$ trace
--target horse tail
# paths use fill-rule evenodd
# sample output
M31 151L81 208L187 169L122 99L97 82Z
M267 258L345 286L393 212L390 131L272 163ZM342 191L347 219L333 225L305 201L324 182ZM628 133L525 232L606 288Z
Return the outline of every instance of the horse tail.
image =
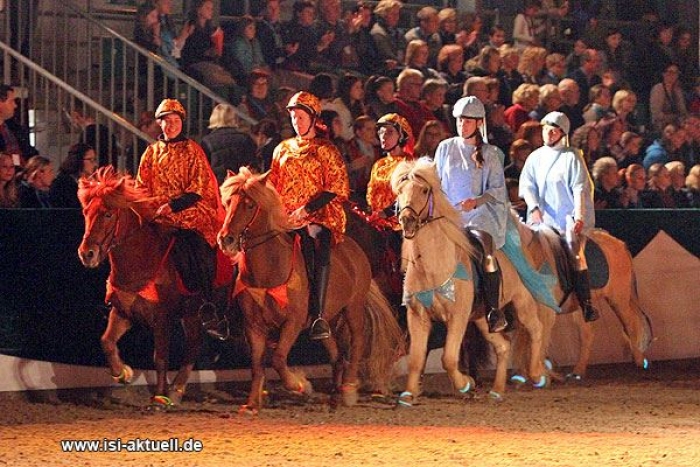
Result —
M386 394L390 392L390 386L393 375L393 366L401 356L405 354L406 337L399 325L392 307L374 280L372 280L365 303L365 330L364 334L365 346L365 354L363 360L363 374L366 384L373 390Z

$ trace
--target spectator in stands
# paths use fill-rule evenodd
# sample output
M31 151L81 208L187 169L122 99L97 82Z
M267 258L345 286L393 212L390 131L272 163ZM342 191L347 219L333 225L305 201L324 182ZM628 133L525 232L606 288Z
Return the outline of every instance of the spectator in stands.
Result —
M156 5L155 1L147 0L137 8L133 34L134 42L152 53L159 54L161 45L159 14L159 10Z
M404 56L407 42L403 34L398 27L400 17L400 13L403 3L399 0L380 0L374 10L377 19L370 32L378 55L378 59L383 65L381 74L390 74L393 76L397 76L401 66L404 62ZM380 114L377 118L384 114Z
M361 115L354 120L353 127L354 137L347 142L346 164L351 188L351 199L364 207L366 204L366 192L372 166L381 156L376 130L376 121L367 115Z
M520 57L520 51L514 47L504 43L499 49L501 57L501 70L499 78L501 84L501 88L499 94L500 103L504 105L506 108L512 106L512 96L516 89L524 82L522 75L518 72L518 68Z
M422 87L424 82L423 75L417 70L406 68L401 72L397 78L396 106L400 115L406 118L409 123L414 134L418 134L426 121L436 119L432 113L420 100Z
M645 155L643 159L643 165L648 172L651 166L656 163L664 164L670 161L680 159L680 150L685 141L685 130L673 124L667 124L660 138L654 140L646 149Z
M385 68L384 64L378 55L371 33L374 20L372 5L364 0L358 0L356 5L352 10L352 14L348 20L351 37L351 52L354 53L354 57L349 57L347 61L356 60L356 64L346 63L345 67L358 72L366 76L383 71Z
M227 38L224 45L225 57L234 59L228 63L239 67L235 75L240 82L246 82L253 70L258 69L263 69L267 67L267 63L262 52L262 46L256 36L257 32L256 21L250 16L244 16L238 19L236 26L236 32L233 38Z
M428 50L427 65L432 68L436 67L438 54L443 44L439 32L439 22L438 11L429 5L420 9L417 14L418 26L408 30L404 36L407 44L414 40L422 40L427 44Z
M574 131L585 123L583 117L582 111L583 107L579 105L580 99L580 89L576 81L570 78L563 78L558 85L558 86L562 100L562 104L560 111L566 115L571 123L572 132Z
M463 96L473 96L478 98L482 103L486 101L487 105L491 104L491 94L488 83L488 78L479 76L470 76L465 82L463 88Z
M586 123L595 123L611 115L610 106L611 106L612 98L609 88L601 84L599 84L591 87L589 91L588 102L583 110L583 118Z
M182 51L181 65L184 71L231 102L239 103L243 92L236 80L242 85L245 79L246 73L240 62L231 54L228 45L224 54L224 39L222 29L213 22L214 8L213 0L195 0L188 14L188 25L190 32L183 46Z
M688 191L685 186L686 175L686 171L684 163L676 160L677 161L672 161L665 164L666 169L668 170L671 182L670 189L671 194L674 199L675 204L677 208L686 208L690 207Z
M30 144L29 133L29 129L20 124L15 118L15 112L17 107L15 91L13 87L5 84L0 84L0 152L13 156L13 161L16 166L24 166L27 160L33 156L38 155L38 151Z
M592 167L591 173L594 183L594 205L595 209L621 209L625 207L626 202L623 198L623 191L619 188L620 181L618 173L618 168L614 158L606 156L596 160Z
M588 167L591 167L594 162L601 156L601 137L599 129L592 123L588 123L575 130L571 140L571 146L582 151L583 157Z
M83 143L77 143L69 148L67 157L61 163L58 174L51 184L48 195L51 208L69 208L80 209L81 205L77 197L78 181L81 177L88 177L97 169L98 165L96 153L92 147Z
M580 96L578 104L582 109L589 100L589 91L594 86L603 83L599 75L601 60L598 51L594 49L586 49L582 55L582 59L581 66L567 76L575 80L579 88Z
M660 81L652 87L649 100L649 108L653 130L659 134L668 123L679 124L681 119L687 114L685 99L679 80L679 75L680 71L678 65L674 63L669 63L663 70Z
M322 36L318 37L314 24L316 16L316 7L314 2L310 0L296 0L293 5L293 18L283 25L283 39L286 47L291 51L296 43L298 46L295 52L288 55L282 66L287 70L309 73L324 70L328 70L332 67L321 54L328 48L335 38L335 33L327 30Z
M524 83L517 88L513 95L513 105L505 110L505 118L513 133L517 133L518 130L523 123L531 119L529 115L537 106L539 102L539 86L535 84Z
M565 59L564 55L557 53L549 53L545 59L545 71L540 80L540 84L549 84L558 85L561 80L565 77L567 72Z
M612 110L625 125L624 131L633 131L641 134L642 133L640 126L637 121L636 117L637 95L633 91L625 89L616 90L612 100Z
M544 145L544 141L542 135L542 126L539 121L532 120L523 123L515 135L515 139L525 139L532 147L533 151Z
M248 81L248 88L247 92L244 96L241 103L238 107L240 113L258 121L267 118L278 120L279 113L272 95L270 91L270 73L263 69L256 69L251 72ZM242 129L248 128L251 125L245 121L239 122Z
M524 49L528 46L539 46L541 43L541 35L545 33L546 25L538 16L541 8L541 0L525 0L523 11L517 14L514 20L512 35L515 47L519 49Z
M451 105L462 95L462 90L464 83L467 78L467 75L463 68L464 64L464 58L462 48L456 44L449 44L443 46L438 55L438 66L437 70L440 76L448 84L448 91L446 97L446 102Z
M133 175L136 171L140 158L150 143L149 141L138 138L132 144L127 147L127 151L125 165L126 171ZM155 140L160 136L162 132L155 118L152 110L141 111L139 119L136 123L137 128Z
M616 28L609 28L605 38L605 44L601 51L602 69L605 70L611 69L618 70L622 79L629 80L632 61L632 54L628 43L623 40L623 36L620 30Z
M0 153L0 209L16 208L19 207L18 190L17 184L15 177L16 168L11 155L3 153Z
M680 150L680 160L686 164L686 167L691 167L697 164L700 164L700 114L689 113L682 121L681 127L685 130L686 140Z
M347 160L347 149L345 140L340 136L339 136L342 130L342 124L337 112L335 110L327 109L323 109L319 115L319 136L323 137L330 141L339 150L344 161Z
M451 127L449 119L451 107L446 104L446 93L448 88L446 83L440 79L428 79L423 84L421 92L421 102L432 114L435 119L442 123L444 132L449 135Z
M477 55L483 46L485 45L482 40L482 30L484 22L482 17L480 15L473 13L466 13L464 24L458 34L458 42L463 48L465 60L468 60Z
M641 56L643 60L642 66L638 67L640 82L638 92L643 96L647 95L668 67L669 63L673 63L676 59L672 44L675 29L675 25L665 21L660 21L656 27L656 33L650 45L642 46Z
M470 76L491 77L498 77L501 67L501 58L499 50L493 47L487 45L480 50L478 55L469 60L466 65L466 68Z
M427 157L432 158L434 157L436 148L441 141L449 137L449 135L445 129L444 125L438 120L430 120L425 123L419 134L414 151L415 157Z
M514 139L514 135L505 119L505 107L499 103L490 103L485 107L486 113L488 139L489 143L497 147L501 150L501 154L506 155ZM508 160L503 160L504 166Z
M50 208L49 190L55 177L54 169L51 160L45 157L38 155L31 157L18 175L20 180L18 191L19 204L21 208Z
M469 38L463 30L459 30L459 17L456 9L448 7L438 10L438 19L439 25L438 32L442 46L443 47L447 45L458 45L462 51L468 46L467 42Z
M94 116L96 112L88 107L82 100L76 100L74 106L70 113L71 121L80 131L79 143L84 143L95 149L98 159L98 166L101 167L108 165L112 165L115 169L119 167L119 145L115 134L109 127L101 123L96 123Z
M585 52L588 48L588 44L581 38L574 40L573 48L571 52L567 56L565 61L567 70L567 75L570 75L576 70L580 67L583 61L583 56Z
M153 0L158 10L158 25L154 27L154 33L159 38L158 42L158 54L172 65L179 68L182 49L186 41L194 29L194 25L188 22L182 27L179 33L177 31L171 20L172 8L172 0Z
M317 37L323 37L325 34L332 33L333 38L329 43L327 47L320 52L324 62L330 64L332 70L343 69L347 69L357 67L359 58L354 54L353 45L353 34L357 32L361 25L361 21L356 18L355 21L346 21L341 18L342 14L341 0L317 0L318 13L318 17L315 27Z
M289 100L296 90L290 87L284 86L280 86L274 94L274 106L275 108L274 113L280 136L283 140L294 136L294 130L291 121L288 117L288 113L286 110L286 106Z
M599 131L601 139L601 144L600 151L602 155L611 155L614 149L620 145L621 137L624 132L624 123L615 116L609 116L598 121L595 125Z
M341 122L341 131L339 135L345 141L350 141L354 136L353 126L356 119L365 113L364 96L364 84L362 78L353 74L345 74L339 78L337 86L337 96L332 103L332 108L337 112Z
M624 174L625 179L624 198L627 202L626 208L631 209L638 209L643 208L641 200L641 193L646 187L646 172L642 164L632 163L625 169Z
M334 108L331 103L335 98L335 79L333 75L327 72L323 72L314 75L307 87L309 92L315 96L320 100L322 109Z
M269 69L274 70L285 60L287 56L295 53L298 45L290 44L287 48L283 42L282 29L282 23L280 20L280 0L265 0L265 8L262 13L262 17L257 20L256 29L256 36L259 42L264 59Z
M417 39L409 42L406 49L405 58L404 69L414 69L420 71L424 78L425 79L436 79L440 78L438 72L434 69L428 66L428 57L429 51L427 43L422 40Z
M547 50L542 47L529 46L522 50L518 66L518 71L521 75L524 83L536 84L538 85L542 83L547 54Z
M506 42L506 33L505 28L498 24L494 24L490 29L488 35L488 41L487 45L489 45L500 49Z
M539 87L539 105L530 113L530 117L532 120L539 121L548 113L554 111L559 111L562 104L562 101L559 89L556 84L545 84Z
M535 148L525 139L516 139L511 145L509 149L509 157L510 163L504 167L504 177L519 180L521 172L527 158Z
M642 160L639 154L643 143L643 137L636 133L629 131L623 132L617 145L609 148L611 153L615 158L619 168L624 169L633 164L641 164Z
M223 183L228 171L238 172L241 166L247 166L256 171L261 169L256 156L257 146L255 142L247 132L243 132L239 127L238 120L234 107L229 104L217 104L210 115L209 124L210 133L204 136L201 141L201 145L215 175L219 186Z
M257 147L256 156L257 164L261 169L264 172L270 169L273 153L275 148L282 140L276 121L269 118L264 118L251 127L251 137L255 140Z
M365 105L367 114L375 120L388 113L398 113L398 107L396 101L394 81L389 77L378 75L373 75L366 80L365 85Z
M658 209L671 209L676 208L675 200L670 190L671 182L670 173L663 163L652 163L648 170L648 177L647 186L645 190L641 192L640 197L643 208Z
M700 164L695 164L697 165L692 166L686 179L685 183L688 190L688 200L690 208L700 208Z
M694 79L700 75L700 71L698 68L698 61L697 52L694 48L694 44L697 44L697 40L694 40L691 32L687 27L679 26L675 31L672 47L675 62L679 65L680 73L680 77L681 84L685 92L690 92L694 84Z

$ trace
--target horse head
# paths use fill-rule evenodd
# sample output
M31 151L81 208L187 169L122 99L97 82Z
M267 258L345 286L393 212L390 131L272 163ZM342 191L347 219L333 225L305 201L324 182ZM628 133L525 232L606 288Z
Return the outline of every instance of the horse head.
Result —
M112 167L108 166L100 169L90 177L84 177L79 180L78 196L81 202L85 224L85 229L83 237L78 249L78 255L83 265L89 268L95 268L106 259L110 251L122 242L127 232L127 216L122 216L122 212L143 196L143 192L135 188L131 177L127 175L119 175ZM128 216L135 218L138 216Z
M411 240L422 226L432 221L436 217L435 204L435 192L440 190L440 184L433 164L426 160L403 161L396 167L392 176L392 189L397 196L398 221L402 229L404 238Z
M230 172L220 189L224 206L226 210L226 216L223 224L217 236L218 245L225 254L234 256L238 253L263 243L269 238L279 233L286 221L286 217L282 217L281 205L277 193L265 183L269 174L255 174L243 166L237 174Z

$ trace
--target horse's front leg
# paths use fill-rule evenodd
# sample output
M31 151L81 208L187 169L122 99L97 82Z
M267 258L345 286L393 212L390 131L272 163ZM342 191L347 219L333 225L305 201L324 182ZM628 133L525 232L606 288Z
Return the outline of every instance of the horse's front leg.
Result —
M115 307L112 307L109 314L107 326L101 338L101 345L109 366L111 375L115 382L126 384L130 383L133 376L133 371L130 366L124 364L120 357L117 343L126 332L131 328L132 324L130 320L122 316Z
M178 405L182 400L189 378L200 352L202 341L201 324L197 313L187 311L182 320L185 342L185 354L179 370L168 392L168 396L174 405Z
M156 386L154 396L152 400L155 405L162 406L169 406L174 403L168 398L167 393L168 382L167 381L167 373L169 361L170 325L170 310L163 308L157 308L153 310L152 324L154 339L154 363L156 374Z
M547 386L548 380L544 364L543 339L543 324L540 320L540 316L549 311L553 317L554 311L542 306L545 310L540 314L539 304L528 294L524 297L514 297L513 304L517 313L518 322L527 332L529 339L528 373L530 380L535 388L541 388ZM553 322L553 318L549 320Z
M289 391L300 394L309 394L314 391L310 383L302 374L298 374L294 372L289 368L287 360L292 347L296 341L303 327L303 322L300 322L298 318L303 317L305 322L306 314L290 310L289 314L290 318L281 326L279 341L272 354L271 364L280 377L283 387ZM337 358L337 348L336 350L336 360Z
M408 370L406 388L400 395L398 401L398 406L412 406L417 400L421 391L420 381L426 360L428 340L432 325L426 309L421 306L417 308L411 307L407 308L407 326L410 338L410 342L407 359Z
M454 389L458 391L462 394L466 394L475 389L475 381L469 376L463 374L459 369L459 358L463 340L468 323L471 309L451 313L451 317L446 323L447 332L445 340L442 359L442 365L453 385Z
M247 403L239 408L239 413L243 414L256 415L263 406L263 402L265 379L264 357L265 353L267 336L246 321L245 328L245 333L251 353L251 389L248 398Z
M475 320L475 323L484 337L491 345L496 355L496 369L493 386L489 394L490 397L495 400L501 400L505 391L507 374L508 360L510 353L510 343L502 333L490 333L486 319L483 316Z

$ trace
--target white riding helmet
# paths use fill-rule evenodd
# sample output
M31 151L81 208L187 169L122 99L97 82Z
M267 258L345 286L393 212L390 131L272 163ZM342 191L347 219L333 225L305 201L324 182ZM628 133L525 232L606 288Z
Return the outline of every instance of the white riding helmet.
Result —
M570 129L570 122L568 117L563 113L558 111L554 111L549 113L539 122L543 125L549 125L554 126L559 128L568 136Z
M461 117L475 119L485 119L485 109L483 103L475 96L461 97L454 105L452 115L456 118Z

